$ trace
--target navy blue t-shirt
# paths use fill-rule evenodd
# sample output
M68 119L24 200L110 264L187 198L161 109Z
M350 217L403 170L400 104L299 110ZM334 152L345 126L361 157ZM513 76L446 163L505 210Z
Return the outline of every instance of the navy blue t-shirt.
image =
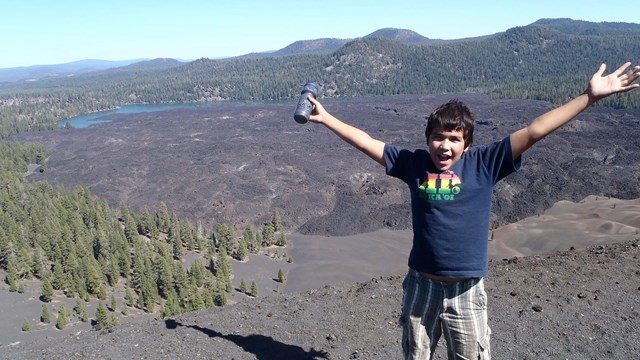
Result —
M413 232L413 244L409 258L409 267L421 272L448 277L485 277L488 271L488 240L491 204L494 185L500 180L520 168L520 158L512 160L511 140L507 137L488 146L471 147L449 170L441 171L436 168L426 150L400 150L393 145L386 144L384 150L387 174L401 179L409 186L411 197Z

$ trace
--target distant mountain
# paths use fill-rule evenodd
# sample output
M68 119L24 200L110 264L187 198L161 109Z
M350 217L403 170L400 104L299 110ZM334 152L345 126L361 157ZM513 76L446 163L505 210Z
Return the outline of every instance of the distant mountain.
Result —
M438 40L430 39L410 30L390 28L385 28L376 31L364 37L366 38L379 37L394 40L407 45L424 45L443 42L445 40Z
M0 82L5 81L9 82L22 81L31 81L45 78L68 77L90 72L125 66L138 62L148 60L146 59L141 59L113 61L90 59L67 63L48 65L36 65L24 67L17 67L0 69Z
M277 56L302 55L303 54L329 54L338 49L350 41L349 39L321 38L323 39L307 40L299 40L281 49L274 51L251 53L239 56L236 58L261 58Z
M152 70L167 69L179 66L184 65L185 62L170 58L158 58L156 59L136 62L123 67L123 69L129 69Z
M361 38L351 39L323 38L312 40L303 40L297 41L281 49L276 51L257 53L252 53L242 56L252 58L275 56L310 54L330 54L352 41L360 39ZM411 30L390 28L384 28L373 32L362 38L369 38L378 37L396 41L406 45L425 45L442 42L445 40L436 40L425 37Z
M305 54L311 54L330 53L345 45L351 39L345 39L326 38L322 39L297 41L280 50L273 52L272 55L282 55Z

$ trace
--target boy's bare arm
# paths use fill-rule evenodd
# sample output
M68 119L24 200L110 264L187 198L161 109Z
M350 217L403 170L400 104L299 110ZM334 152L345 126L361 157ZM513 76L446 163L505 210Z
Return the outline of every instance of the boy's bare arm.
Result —
M309 118L310 121L324 125L345 141L364 153L381 165L386 166L384 158L384 149L385 143L379 140L373 138L368 134L362 130L345 123L328 113L320 103L315 99L309 97L309 100L313 103L314 107L313 113Z
M625 71L632 64L629 61L607 76L602 76L606 68L606 64L602 64L597 72L593 75L585 92L571 101L536 118L530 125L511 134L510 138L513 158L515 159L521 155L525 151L538 141L568 122L597 101L615 93L627 92L640 86L638 83L634 83L640 76L640 66L636 66L629 70Z

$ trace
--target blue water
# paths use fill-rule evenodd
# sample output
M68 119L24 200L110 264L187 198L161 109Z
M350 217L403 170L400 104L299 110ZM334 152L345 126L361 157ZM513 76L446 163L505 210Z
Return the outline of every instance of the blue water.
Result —
M68 123L75 128L83 128L98 124L111 122L108 115L121 114L128 114L148 112L157 112L175 109L188 109L200 106L200 104L151 104L147 105L126 105L117 109L86 114L71 118L58 121L58 126L63 127Z

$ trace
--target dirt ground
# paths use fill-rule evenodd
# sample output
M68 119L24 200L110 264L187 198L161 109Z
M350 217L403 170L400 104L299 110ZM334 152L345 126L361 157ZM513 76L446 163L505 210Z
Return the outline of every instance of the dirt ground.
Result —
M400 358L400 330L397 323L401 298L401 276L386 276L347 286L328 286L296 293L275 294L258 299L247 299L231 306L187 314L166 321L152 320L143 323L122 325L111 332L90 331L0 348L0 359L172 359L178 358L237 359L387 359ZM492 262L487 282L493 355L495 359L633 359L640 349L638 341L640 317L637 300L640 295L639 242L634 240L625 243L559 252L553 255L535 256ZM436 359L443 359L443 346L441 342Z
M409 232L382 231L345 237L290 236L290 246L276 250L294 257L292 264L264 255L255 255L248 261L234 264L234 285L241 278L259 281L261 292L257 299L235 294L233 305L183 315L166 321L145 317L125 322L111 332L92 331L85 326L72 325L63 331L49 331L46 336L35 336L2 344L0 355L1 359L113 359L136 358L154 359L175 358L242 359L398 359L400 352L400 330L397 324L401 300L401 283L409 247ZM499 229L491 243L490 274L487 278L493 359L632 359L640 349L640 257L640 200L619 200L593 196L576 203L560 202L543 214ZM288 279L285 285L274 281L279 268L285 269ZM436 358L444 359L442 342ZM14 329L4 329L3 334L16 333Z

